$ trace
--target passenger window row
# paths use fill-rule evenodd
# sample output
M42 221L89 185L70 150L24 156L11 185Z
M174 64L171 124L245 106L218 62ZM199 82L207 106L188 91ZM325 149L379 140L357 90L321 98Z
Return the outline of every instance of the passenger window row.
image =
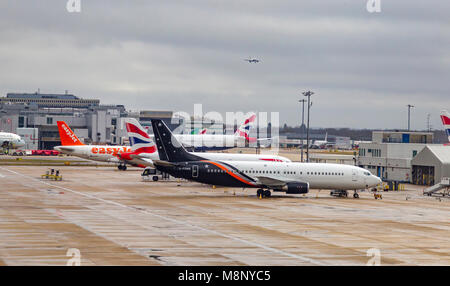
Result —
M244 170L243 173L250 174L281 174L281 172L280 171L262 170ZM307 175L316 175L335 176L344 176L344 172L306 172ZM209 173L225 173L225 171L221 169L207 169L208 174ZM298 173L296 171L283 171L284 176L285 175L296 175ZM238 172L234 170L233 170L229 172L236 173ZM298 172L301 176L304 172Z
M307 172L307 175L325 175L338 176L342 176L345 174L342 172Z

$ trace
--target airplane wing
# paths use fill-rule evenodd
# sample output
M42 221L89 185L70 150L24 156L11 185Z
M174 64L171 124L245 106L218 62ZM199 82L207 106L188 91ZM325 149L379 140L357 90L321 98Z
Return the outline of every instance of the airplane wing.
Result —
M166 161L160 160L153 160L153 165L158 166L156 165L163 166L176 166L177 164Z
M58 148L64 151L73 152L74 150L75 149L66 146L62 146Z
M153 167L154 165L154 161L148 158L143 157L139 155L137 155L133 154L129 156L133 159L133 161L136 163L147 166Z
M270 177L262 176L257 176L256 178L258 183L261 185L268 186L266 187L273 188L281 188L287 184L287 183L293 181L289 179L283 180L275 179Z

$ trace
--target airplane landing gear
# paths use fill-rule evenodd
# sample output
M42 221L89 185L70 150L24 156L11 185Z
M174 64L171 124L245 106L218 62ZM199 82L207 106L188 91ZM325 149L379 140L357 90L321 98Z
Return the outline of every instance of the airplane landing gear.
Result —
M355 191L353 195L353 198L358 199L359 198L359 194Z
M124 164L119 164L118 167L119 170L126 171L127 170L127 166Z
M339 197L348 197L348 192L345 190L334 190L330 192L331 197L332 196Z
M257 197L260 198L267 198L271 197L271 193L270 190L268 190L258 189L257 192Z

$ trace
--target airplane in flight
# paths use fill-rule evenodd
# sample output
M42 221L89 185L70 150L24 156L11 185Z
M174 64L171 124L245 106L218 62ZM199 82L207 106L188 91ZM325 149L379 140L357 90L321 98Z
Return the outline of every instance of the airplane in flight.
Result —
M25 141L18 135L13 133L5 132L0 132L0 147L1 147L6 150L20 148L25 146Z
M253 60L250 56L248 59L244 59L244 61L246 61L250 63L258 63L261 61L259 59L253 58Z
M152 125L160 160L154 160L153 164L159 171L164 172L176 177L207 184L230 187L251 188L257 188L257 197L271 197L271 190L278 192L285 192L289 194L301 194L308 193L309 189L323 189L340 190L344 192L348 190L354 190L354 197L358 198L357 190L374 187L381 183L381 179L373 175L367 170L356 166L336 164L318 163L274 162L210 160L204 157L204 154L193 154L186 151L184 147L180 144L162 120L152 120Z
M131 147L131 152L119 153L117 157L127 163L139 166L154 167L153 161L160 159L153 139L135 118L126 118L125 121L126 128ZM191 152L190 154L197 156L202 156L209 160L245 161L255 161L278 162L291 162L291 160L282 156L265 154L242 154L220 153Z
M61 146L55 146L54 149L62 153L79 157L95 161L118 163L118 170L126 170L126 162L125 162L119 158L119 154L127 152L131 152L131 148L128 146L95 145L86 145L79 140L79 139L66 123L63 121L57 121L57 123L61 141Z
M449 142L450 142L450 115L448 111L446 110L442 110L441 113L441 119L445 129L446 133L448 137ZM450 146L450 143L448 143L447 142L446 146Z

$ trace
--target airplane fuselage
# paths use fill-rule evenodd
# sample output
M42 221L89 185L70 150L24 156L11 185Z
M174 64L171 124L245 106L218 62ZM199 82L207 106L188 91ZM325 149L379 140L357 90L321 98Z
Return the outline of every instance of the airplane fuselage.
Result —
M20 148L25 146L25 142L24 141L19 135L12 133L4 132L0 132L0 147L6 147L15 149L16 148Z
M97 161L106 162L113 162L117 163L120 162L119 155L123 153L131 152L131 148L128 146L119 146L97 145L78 145L74 146L57 146L53 148L65 154L72 155L86 159Z
M236 134L175 134L174 136L184 147L189 148L193 148L197 151L204 150L223 150L238 147L245 147L246 143L245 137L234 135Z
M320 189L355 190L373 187L381 182L381 180L366 170L355 166L336 164L312 163L275 163L232 161L204 161L196 161L176 163L175 165L158 165L157 168L161 171L169 173L173 176L208 184L231 187L254 188L261 188L266 187L258 181L258 177L262 177L287 182L302 182L309 183L309 188Z

